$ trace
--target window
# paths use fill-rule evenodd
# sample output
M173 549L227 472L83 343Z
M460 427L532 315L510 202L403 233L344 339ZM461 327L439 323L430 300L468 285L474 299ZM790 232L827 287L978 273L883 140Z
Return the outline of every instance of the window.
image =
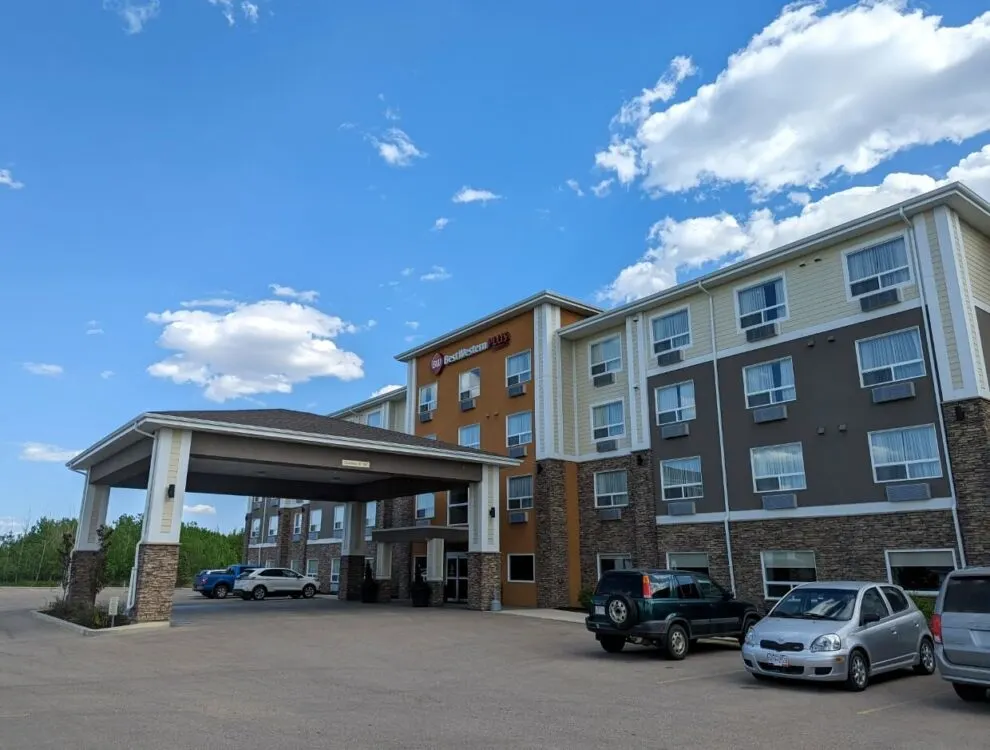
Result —
M667 554L667 567L673 570L683 570L698 573L704 575L710 575L710 568L708 554L695 552L672 552Z
M923 356L919 329L912 328L856 342L861 382L862 387L870 387L882 384L898 382L924 376L926 372Z
M507 386L513 386L530 381L532 376L531 351L526 351L517 354L511 355L506 358L506 380Z
M436 383L420 386L419 393L419 409L420 413L434 412L437 407L437 392Z
M674 501L695 499L703 497L703 487L700 456L686 458L661 461L661 479L663 499L667 501Z
M892 586L881 586L882 590L894 613L898 613L908 610L910 606L908 599L899 589Z
M745 329L766 324L775 320L786 318L787 311L783 277L779 277L737 291L737 297L740 328Z
M817 575L815 555L813 551L766 551L761 553L765 599L779 599L796 586L805 583L817 581Z
M528 411L514 414L508 415L506 419L507 443L509 447L528 444L532 442L532 413Z
M695 390L693 380L655 389L655 397L657 413L657 423L660 425L692 420L696 418L695 399Z
M382 426L382 418L383 416L381 409L368 413L366 417L366 425L369 426L381 428Z
M471 448L480 449L480 424L473 424L460 427L458 433L458 443L462 446Z
M265 562L265 567L272 567L274 564L273 560L269 559L268 558Z
M627 474L625 470L599 472L595 474L595 504L596 508L623 507L628 505Z
M942 476L935 425L920 426L873 432L869 433L870 451L875 481L879 483L903 480L916 480L938 478Z
M597 441L624 436L624 425L623 402L619 400L605 404L593 406L591 410L592 416L593 439Z
M434 434L425 435L424 438L426 439L433 440L437 440L437 436L434 432Z
M969 574L953 576L947 584L942 608L943 612L984 615L990 614L990 576Z
M956 569L955 554L952 549L935 549L933 550L916 550L886 551L888 574L888 580L911 593L937 595L948 573Z
M532 475L509 477L507 480L507 510L512 511L526 510L533 508L533 479Z
M278 515L274 515L269 517L268 528L268 537L273 537L277 536L278 528Z
M345 509L343 505L334 506L333 523L333 531L335 532L334 536L342 536L344 525L344 513Z
M507 554L508 582L535 582L535 555L529 554Z
M676 312L653 318L651 322L653 345L654 354L661 354L668 351L690 347L691 342L689 310L685 308Z
M311 510L309 522L309 531L312 533L316 533L322 530L322 509Z
M466 488L448 491L447 520L448 525L463 525L468 523L468 492Z
M846 264L850 285L850 293L854 297L872 293L885 288L901 285L910 280L910 273L904 237L900 237L884 243L850 253L846 257Z
M743 376L746 399L748 408L753 408L792 401L796 400L796 392L792 358L788 357L779 360L757 364L743 368Z
M697 600L703 598L696 581L693 577L686 575L676 575L674 579L677 590L677 598L684 600Z
M370 501L365 503L365 522L366 528L372 528L376 527L377 521L377 517L378 501Z
M627 570L633 567L631 554L598 554L598 577L600 578L605 573L615 570Z
M608 373L621 371L621 343L619 335L615 336L590 344L590 368L591 376L594 377Z
M424 493L416 496L415 515L416 519L433 519L435 512L435 497L433 493Z
M459 374L459 399L463 401L478 397L480 396L481 376L481 369L475 368Z
M339 584L340 576L340 558L331 558L330 583L333 585Z
M376 558L372 556L365 556L365 569L370 568L373 576L375 570L376 562Z
M316 577L318 574L318 559L313 558L309 558L306 562L306 575L312 577Z
M878 620L882 620L889 616L890 612L879 591L876 587L871 587L864 592L860 608L861 622L864 622L867 617L871 616L875 616Z
M301 512L296 512L293 516L293 534L297 535L302 533L302 522L303 521Z
M755 492L770 492L807 489L803 460L803 452L801 442L791 444L759 447L751 449L751 466Z
M261 518L256 518L252 520L251 529L251 538L257 538L260 536Z
M415 581L419 578L425 581L427 573L427 557L424 555L413 556L413 571L412 580Z

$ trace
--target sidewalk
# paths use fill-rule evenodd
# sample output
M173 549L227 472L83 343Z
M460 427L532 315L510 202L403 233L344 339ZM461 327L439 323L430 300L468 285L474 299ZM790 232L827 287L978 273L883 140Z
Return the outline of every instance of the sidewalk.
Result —
M554 609L513 609L504 609L496 613L497 614L518 616L583 624L586 616L585 612L576 612Z

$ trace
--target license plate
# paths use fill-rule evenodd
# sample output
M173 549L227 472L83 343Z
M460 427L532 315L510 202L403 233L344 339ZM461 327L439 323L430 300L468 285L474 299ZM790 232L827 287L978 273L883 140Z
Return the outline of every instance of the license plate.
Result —
M789 661L788 657L782 654L774 652L767 652L766 657L766 662L772 665L787 668L789 665Z
M597 604L594 608L594 614L597 615L605 615L605 607L603 606L597 606Z

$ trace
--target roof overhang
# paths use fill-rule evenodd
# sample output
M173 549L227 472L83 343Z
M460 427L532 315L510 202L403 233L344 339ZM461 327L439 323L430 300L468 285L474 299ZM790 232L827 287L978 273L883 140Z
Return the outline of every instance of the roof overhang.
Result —
M468 539L468 531L465 527L424 525L419 526L377 529L373 530L371 535L374 542L397 543L421 542L437 539L452 543L466 543Z
M824 250L831 246L886 227L941 205L946 205L955 211L968 223L990 235L990 205L964 184L955 182L943 187L778 248L761 255L610 310L604 313L559 329L557 334L564 339L578 339L620 325L624 318L642 311L681 300L696 294L702 289L710 290L793 258Z

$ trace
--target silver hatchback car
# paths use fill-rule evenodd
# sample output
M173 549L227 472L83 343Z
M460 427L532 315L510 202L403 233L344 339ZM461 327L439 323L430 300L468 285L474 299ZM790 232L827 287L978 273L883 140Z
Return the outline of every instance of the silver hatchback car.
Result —
M744 667L758 679L783 678L803 680L844 682L848 689L861 692L868 686L871 676L903 668L913 668L917 674L930 675L936 670L933 639L924 615L901 587L884 583L860 582L803 583L785 595L767 615L747 632L742 649Z

